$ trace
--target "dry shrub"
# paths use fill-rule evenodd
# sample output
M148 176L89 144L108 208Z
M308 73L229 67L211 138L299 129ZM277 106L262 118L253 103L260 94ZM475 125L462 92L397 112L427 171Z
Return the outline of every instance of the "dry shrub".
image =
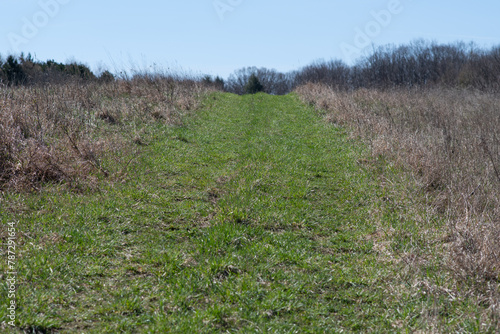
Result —
M137 78L130 80L120 80L110 83L72 83L61 85L49 85L41 87L0 87L0 189L29 190L38 189L45 183L63 183L73 186L92 186L97 176L108 176L112 171L102 164L106 156L117 156L116 152L131 149L133 142L139 142L136 131L147 123L161 121L170 124L180 124L182 115L185 111L197 108L201 96L210 89L192 80L178 80L157 77L153 79Z
M420 194L433 199L432 204L434 211L449 222L449 266L461 283L466 281L476 287L477 295L488 299L492 308L499 308L500 258L500 134L500 96L479 91L438 88L427 90L372 90L362 89L349 92L335 91L323 85L309 84L295 90L304 102L326 111L325 117L331 122L348 126L355 135L363 139L371 149L374 157L389 157L394 164L412 171L420 189Z

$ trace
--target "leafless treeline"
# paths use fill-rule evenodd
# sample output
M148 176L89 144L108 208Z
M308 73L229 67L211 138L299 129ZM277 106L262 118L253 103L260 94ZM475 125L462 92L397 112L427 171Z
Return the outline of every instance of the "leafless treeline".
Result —
M245 93L245 86L252 74L255 74L264 88L265 93L276 95L283 95L288 93L293 89L294 77L294 73L281 73L273 69L251 67L247 67L235 71L228 79L225 85L226 91L241 95Z
M355 65L350 66L339 60L327 61L317 61L297 71L286 73L281 73L272 69L249 67L235 71L229 78L225 87L227 91L239 94L244 92L243 88L251 74L255 73L263 85L265 93L274 94L285 94L307 83L320 83L339 90L349 90L361 88L381 88L437 86L472 88L490 91L500 91L500 46L489 49L482 49L473 44L468 44L461 42L450 44L441 44L419 40L406 45L398 46L384 46L374 50L371 54L361 59Z

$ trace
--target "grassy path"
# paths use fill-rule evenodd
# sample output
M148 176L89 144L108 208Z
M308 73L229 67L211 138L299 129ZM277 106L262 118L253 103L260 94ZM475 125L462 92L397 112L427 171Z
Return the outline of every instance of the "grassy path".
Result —
M75 333L161 332L204 333L236 331L270 333L361 331L393 332L397 317L411 320L412 304L400 305L386 294L393 268L378 261L369 236L377 230L369 216L377 190L375 178L356 163L362 154L340 129L324 124L313 110L303 107L294 96L240 96L217 94L208 99L206 107L178 128L158 126L151 132L151 142L125 182L106 186L97 194L62 193L55 188L33 196L7 195L0 217L2 222L19 221L18 302L17 324L23 329ZM6 301L6 291L1 292L2 301Z

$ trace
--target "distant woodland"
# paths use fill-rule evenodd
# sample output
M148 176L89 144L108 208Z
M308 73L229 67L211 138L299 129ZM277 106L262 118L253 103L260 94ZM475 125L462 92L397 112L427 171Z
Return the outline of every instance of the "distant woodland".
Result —
M339 90L352 90L360 88L376 88L383 89L401 87L421 87L440 86L470 88L488 91L500 91L500 45L489 49L480 48L475 45L461 42L450 44L443 44L418 40L406 45L396 46L388 45L374 49L369 55L360 59L353 65L349 65L339 60L317 61L295 71L283 73L273 69L248 67L236 70L226 81L219 77L171 74L177 78L195 80L232 93L245 94L245 86L252 75L256 76L263 87L264 92L276 95L283 95L306 83L320 83ZM43 61L35 60L30 54L14 56L0 57L0 85L34 85L50 83L61 83L71 80L108 82L117 79L127 79L130 77L113 74L109 71L96 74L86 65L75 62L64 64L51 60ZM160 74L139 72L131 76L155 76Z

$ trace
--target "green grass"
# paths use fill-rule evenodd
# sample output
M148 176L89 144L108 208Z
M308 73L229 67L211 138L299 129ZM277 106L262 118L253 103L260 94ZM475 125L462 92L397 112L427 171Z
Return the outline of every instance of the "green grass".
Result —
M476 311L469 306L440 300L404 287L413 281L397 273L402 267L396 262L383 258L374 245L383 225L398 230L388 247L399 253L417 242L415 222L403 221L397 207L379 200L388 196L380 185L377 170L359 162L367 156L360 144L352 140L342 129L328 125L310 108L302 106L294 95L277 97L260 94L242 97L218 93L207 98L203 109L186 119L183 126L151 125L149 144L129 169L123 182L103 182L98 193L64 192L60 186L48 186L40 193L28 195L7 193L2 196L0 219L3 225L16 220L18 231L17 330L32 333L165 333L259 332L264 333L410 332L427 326L425 309L449 313L438 316L452 327L472 331L482 326L460 318L458 314ZM0 299L2 306L7 304L7 289L3 284ZM0 318L6 320L6 307L1 307ZM4 273L6 264L4 253L1 265ZM445 277L438 272L435 280Z

